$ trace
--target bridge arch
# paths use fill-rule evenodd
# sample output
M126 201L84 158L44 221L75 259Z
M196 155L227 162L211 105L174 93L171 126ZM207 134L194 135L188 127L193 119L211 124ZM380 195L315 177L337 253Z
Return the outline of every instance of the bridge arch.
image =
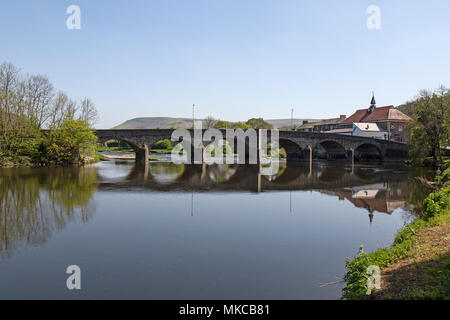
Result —
M304 151L302 147L297 143L294 141L290 139L286 139L280 138L279 141L279 147L284 149L286 153L287 159L287 161L296 161L303 160L304 158Z
M148 161L149 156L148 149L147 145L138 145L133 139L129 139L118 136L119 137L103 137L98 139L97 142L99 143L103 143L107 142L111 140L115 140L126 143L133 150L135 154L136 162L143 163L147 161Z
M359 144L354 150L354 152L355 160L360 161L371 161L376 160L380 161L383 160L383 156L382 151L378 145L374 143L366 142Z
M313 155L317 158L331 160L341 160L347 158L346 154L346 150L344 146L340 143L332 139L325 139L317 142L313 148Z

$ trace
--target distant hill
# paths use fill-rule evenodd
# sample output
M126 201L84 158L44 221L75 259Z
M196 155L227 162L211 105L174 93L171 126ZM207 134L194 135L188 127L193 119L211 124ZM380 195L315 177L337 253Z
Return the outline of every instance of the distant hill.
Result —
M174 128L190 128L192 125L192 119L188 118L155 117L144 117L140 118L136 118L128 120L117 126L113 127L113 129L165 129L173 127ZM269 123L275 128L284 128L291 127L291 119L273 119L271 120L265 120ZM299 126L306 120L309 122L314 122L321 121L318 119L294 119L294 125Z
M192 125L192 119L186 118L181 118L159 117L143 117L141 118L137 118L128 120L117 126L113 127L113 129L165 129L173 127L176 128L190 128Z
M283 128L290 128L291 126L291 119L273 119L269 120L264 120L271 124L274 128L278 129ZM320 119L293 119L293 122L294 126L300 126L302 125L304 121L313 122L317 122L322 120Z

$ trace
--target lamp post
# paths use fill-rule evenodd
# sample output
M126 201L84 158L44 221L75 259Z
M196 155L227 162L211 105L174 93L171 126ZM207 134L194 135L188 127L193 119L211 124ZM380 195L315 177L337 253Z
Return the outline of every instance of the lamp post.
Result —
M195 104L193 104L192 107L192 119L193 127L191 128L195 129L195 121L194 112Z
M293 116L294 110L295 109L291 108L291 130L294 130L293 120Z

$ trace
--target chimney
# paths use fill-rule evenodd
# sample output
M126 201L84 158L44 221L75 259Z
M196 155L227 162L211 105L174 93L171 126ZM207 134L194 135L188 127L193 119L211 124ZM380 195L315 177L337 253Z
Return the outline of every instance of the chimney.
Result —
M340 119L342 120L346 119L346 115L340 115Z

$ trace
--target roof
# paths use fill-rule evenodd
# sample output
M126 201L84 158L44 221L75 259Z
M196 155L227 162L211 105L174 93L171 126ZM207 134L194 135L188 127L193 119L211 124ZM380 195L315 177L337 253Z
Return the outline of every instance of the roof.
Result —
M339 129L335 129L326 131L323 132L326 133L352 133L353 129L351 128L343 128Z
M378 132L382 131L380 129L376 123L365 123L359 122L361 123L353 123L354 127L355 126L362 131L371 132Z
M312 128L316 125L317 125L318 122L312 123L311 123L307 122L309 123L305 123L299 127L297 128L300 129L307 129Z
M325 125L333 124L337 124L341 123L343 119L341 118L333 118L331 119L326 119L321 121L317 123L316 124L315 122L316 126Z
M326 119L316 122L309 122L304 124L297 129L305 129L312 128L317 126L334 124L338 124L342 122L343 118L334 118L330 119Z
M374 107L370 113L368 109L362 109L358 110L352 115L340 123L343 125L361 122L391 121L409 121L412 119L400 111L396 109L392 106L386 106L382 107Z

